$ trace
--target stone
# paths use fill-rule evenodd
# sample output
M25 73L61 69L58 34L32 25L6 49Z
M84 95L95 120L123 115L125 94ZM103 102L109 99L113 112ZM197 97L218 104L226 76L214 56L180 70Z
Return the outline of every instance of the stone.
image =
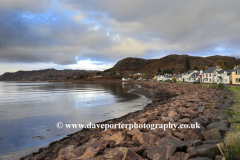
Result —
M156 145L152 145L154 146L149 146L148 150L147 151L147 158L150 160L167 160L173 155L176 150L176 147L170 146L166 146L160 145L162 146ZM156 155L157 154L159 155Z
M174 135L176 137L181 140L183 140L186 135L179 132L175 132Z
M140 132L138 132L132 137L132 141L136 143L145 144L154 144L159 138L155 135L154 135L149 132L144 133Z
M190 122L190 119L189 118L185 118L183 119L179 119L178 121L183 124L186 124Z
M142 146L132 148L134 152L139 153L137 154L141 154L143 151L148 149L148 146L145 144L141 145Z
M200 102L200 99L188 99L189 102Z
M198 115L199 113L195 111L190 111L189 114L190 114L192 118L194 118L198 117Z
M221 155L216 155L215 160L222 160L224 157Z
M122 160L123 157L125 153L128 148L124 147L118 147L113 149L107 150L105 150L103 154L104 158L110 160Z
M185 142L180 140L175 137L171 136L172 137L166 137L162 138L155 143L157 145L164 145L173 146L177 148L181 148L180 149L184 147L185 146Z
M214 159L216 154L217 156L220 152L216 144L204 144L199 146L194 147L190 147L187 149L187 153L189 153L189 157L191 158L200 157L208 157Z
M101 147L97 148L91 147L89 147L81 157L77 158L79 160L84 160L90 158L88 159L93 158L98 154L103 151L103 148Z
M203 136L205 140L205 141L212 140L221 140L222 138L221 134L218 132L218 129L210 129L212 130L208 130L201 133Z
M127 150L124 155L122 159L123 160L143 160L143 158L141 157L131 149L127 149Z
M223 121L219 121L211 123L206 126L207 131L208 130L212 129L217 128L222 131L228 131L228 121L226 120L221 120Z
M134 128L134 129L127 132L127 135L131 137L134 136L137 132L141 132L140 131L138 128Z
M188 160L189 156L189 154L187 153L181 152L177 152L173 155L175 156L170 157L169 160Z
M170 111L170 114L169 112L168 117L172 118L175 122L176 121L181 117L181 115L174 111Z
M197 140L201 138L196 134L192 133L186 133L188 134L184 137L184 141L193 140Z
M163 123L175 122L174 121L172 118L168 117L162 117L161 119Z
M187 147L192 147L202 145L202 141L200 140L187 140L189 141L185 141Z
M207 126L205 125L209 124L209 121L207 117L203 116L202 116L200 117L199 117L195 119L193 119L193 122L197 122L203 126Z
M190 158L189 160L213 160L213 159L206 157L198 157L194 158Z
M115 144L116 145L117 145L123 142L124 141L131 141L131 138L128 136L122 136L118 138Z
M74 148L74 145L70 145L70 146L63 148L57 153L60 154L66 154L64 153L72 152Z
M203 112L205 109L204 105L203 107L198 107L198 108L197 112L202 113L203 113Z
M122 133L120 132L118 132L114 134L108 138L108 140L112 141L116 141L115 142L120 138L122 137Z

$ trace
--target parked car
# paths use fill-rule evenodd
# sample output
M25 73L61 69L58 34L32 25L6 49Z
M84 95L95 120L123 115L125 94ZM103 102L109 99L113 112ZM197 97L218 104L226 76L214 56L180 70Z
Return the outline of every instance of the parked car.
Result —
M172 80L168 79L166 80L163 81L165 82L170 82Z
M196 80L192 83L195 84L200 84L200 81L198 80Z

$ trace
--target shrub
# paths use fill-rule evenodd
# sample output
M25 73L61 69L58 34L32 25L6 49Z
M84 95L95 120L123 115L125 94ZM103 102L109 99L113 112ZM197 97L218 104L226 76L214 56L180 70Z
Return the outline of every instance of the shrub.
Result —
M238 133L232 133L228 134L224 140L224 142L226 146L224 150L225 155L227 160L239 160L240 158L240 132L236 132Z
M225 88L224 84L220 83L221 84L218 84L217 88L220 89L224 89Z

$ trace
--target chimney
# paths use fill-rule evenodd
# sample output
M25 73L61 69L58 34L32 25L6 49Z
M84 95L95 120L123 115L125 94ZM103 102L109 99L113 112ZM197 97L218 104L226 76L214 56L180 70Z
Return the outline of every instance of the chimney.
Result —
M237 67L237 66L236 64L234 67L234 71Z

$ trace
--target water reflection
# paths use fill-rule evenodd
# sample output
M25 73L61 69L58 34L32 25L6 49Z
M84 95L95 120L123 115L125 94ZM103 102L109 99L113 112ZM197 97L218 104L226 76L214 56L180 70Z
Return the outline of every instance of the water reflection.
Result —
M149 101L144 97L127 92L127 91L138 88L138 86L127 83L53 83L43 82L39 83L27 82L0 82L0 153L0 157L7 156L7 159L14 159L14 155L19 158L23 155L31 153L41 146L45 146L52 141L60 138L79 129L64 129L60 130L55 127L57 122L70 123L87 123L91 122L96 123L107 119L119 117L126 114L143 108Z

